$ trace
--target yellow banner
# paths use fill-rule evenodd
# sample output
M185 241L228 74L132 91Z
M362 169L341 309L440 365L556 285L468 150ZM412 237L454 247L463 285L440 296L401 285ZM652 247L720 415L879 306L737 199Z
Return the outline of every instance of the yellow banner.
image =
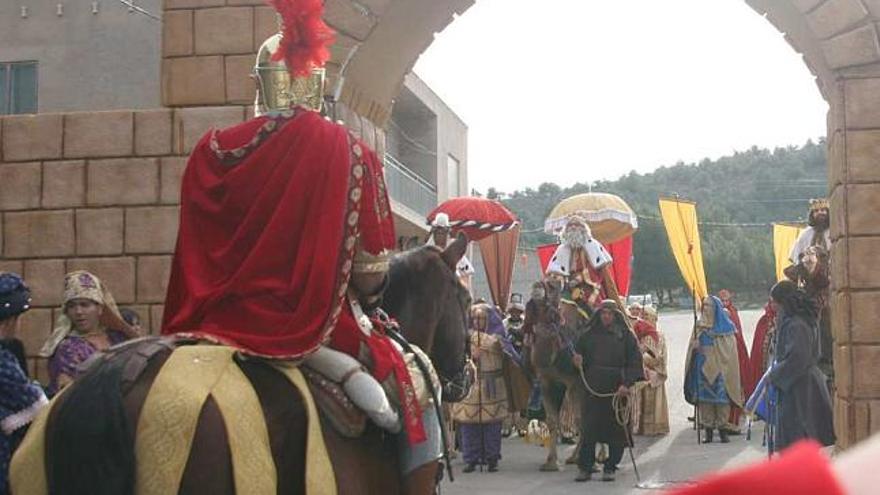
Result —
M661 215L668 237L672 251L681 273L687 285L695 295L699 304L708 294L699 234L696 204L692 202L679 199L660 199L659 203Z
M792 247L802 232L806 227L800 224L773 224L773 239L776 274L778 282L785 279L783 270L790 265L789 255Z

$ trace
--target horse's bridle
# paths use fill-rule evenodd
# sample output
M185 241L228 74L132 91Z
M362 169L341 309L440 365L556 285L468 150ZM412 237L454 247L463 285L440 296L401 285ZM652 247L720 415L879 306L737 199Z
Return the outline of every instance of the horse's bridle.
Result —
M544 287L544 298L540 300L545 316L546 324L539 329L535 328L535 338L545 338L554 340L553 350L551 361L554 361L560 351L571 348L572 344L562 332L563 317L560 308L561 301L560 296L561 288L554 286L548 281L541 282Z
M448 377L438 369L437 371L443 390L443 399L452 402L458 402L467 396L473 383L474 379L471 363L471 356L470 339L465 334L465 351L462 355L461 363L455 375ZM454 289L446 297L441 307L446 307L449 303L449 298L454 297L459 308L463 326L462 328L467 329L469 325L468 316L469 313L465 305L458 296L457 291L458 287L454 285ZM452 284L458 284L458 280L453 280Z

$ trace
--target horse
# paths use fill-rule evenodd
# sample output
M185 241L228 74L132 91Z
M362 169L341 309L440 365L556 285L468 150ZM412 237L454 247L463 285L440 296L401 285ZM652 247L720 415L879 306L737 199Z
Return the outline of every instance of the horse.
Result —
M58 397L45 422L45 465L49 493L105 495L133 493L138 462L134 455L135 431L150 387L172 352L167 349L152 354L142 372L128 383L125 368L152 341L123 344L86 371ZM409 341L422 347L433 360L444 388L454 400L468 385L461 383L467 350L466 308L470 307L470 296L455 274L455 266L466 248L467 240L453 242L446 250L426 246L397 255L390 264L384 304L393 313ZM439 462L430 463L401 479L395 437L370 424L359 438L343 437L322 417L321 428L340 493L361 494L432 493L439 477ZM305 464L308 415L304 399L283 375L263 359L239 359L237 363L256 393L264 415L277 476L277 494L305 494ZM236 490L228 438L219 406L209 397L200 414L178 492L182 495L194 494L233 495Z
M586 391L578 372L572 363L570 345L573 345L583 328L585 319L573 306L561 303L561 287L559 282L554 280L535 283L544 287L544 298L531 298L526 309L526 320L533 337L528 344L529 362L539 381L549 434L548 453L545 463L540 467L541 471L559 471L557 445L560 428L560 410L566 394L570 394L577 405ZM567 465L577 463L578 447L566 461Z

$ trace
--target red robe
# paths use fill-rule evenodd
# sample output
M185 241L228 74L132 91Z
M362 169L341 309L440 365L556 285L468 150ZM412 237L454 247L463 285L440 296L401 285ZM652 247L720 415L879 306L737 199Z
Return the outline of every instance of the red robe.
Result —
M354 319L344 310L347 285L358 235L363 248L375 253L395 247L393 226L378 159L366 146L351 139L345 128L327 121L315 112L300 110L294 117L260 117L204 136L193 150L182 180L180 225L163 320L162 334L188 333L207 336L241 348L248 353L278 358L297 359L309 354L325 341L341 319Z
M418 427L409 430L411 441L424 438L417 404L412 408L412 385L404 362L379 327L369 338L356 324L346 294L356 248L375 254L395 248L394 228L380 160L365 144L353 138L345 128L328 121L315 112L299 109L257 118L223 130L206 133L193 150L182 180L180 225L163 320L162 334L179 334L220 342L254 355L293 360L303 358L333 337L333 345L358 358L363 345L371 355L372 374L382 382L393 372L398 383L408 428L418 419Z
M769 302L764 309L765 311L757 323L752 345L750 356L750 365L752 373L752 383L757 384L764 372L764 363L765 357L763 344L770 329L774 327L776 315Z
M751 395L754 389L756 382L753 381L750 361L747 347L743 335L741 321L736 308L731 301L725 300L723 304L736 328L735 338L736 337L741 384L743 393L743 401L747 400ZM729 422L735 426L739 425L739 421L742 413L741 409L737 407L732 407L729 419Z
M638 340L640 341L644 338L650 336L659 342L660 338L655 325L652 324L646 320L638 318L634 324L632 328L635 333Z
M814 495L844 495L844 491L831 469L828 460L819 450L819 445L811 441L806 441L797 444L787 450L779 457L728 473L709 475L695 485L670 492L670 495L791 495L809 494Z

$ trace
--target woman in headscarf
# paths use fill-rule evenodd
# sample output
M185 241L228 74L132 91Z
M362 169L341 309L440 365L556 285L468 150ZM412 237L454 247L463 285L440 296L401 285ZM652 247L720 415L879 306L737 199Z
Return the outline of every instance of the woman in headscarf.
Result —
M489 472L496 472L501 455L502 425L508 414L506 386L503 374L503 365L505 349L512 346L504 340L504 329L502 320L495 309L486 304L478 304L473 307L471 319L472 331L470 341L472 356L477 368L476 379L467 397L462 401L452 405L453 418L458 425L462 455L466 466L463 471L467 473L475 470L477 465L487 465Z
M778 391L776 433L775 444L777 450L782 450L801 439L811 438L826 446L833 445L835 441L831 402L824 375L818 365L820 356L819 347L818 310L812 300L792 282L787 280L777 283L771 290L771 300L778 314L776 360L769 374L769 380Z
M9 494L8 479L9 465L13 452L24 436L27 427L48 401L41 387L37 384L30 381L20 363L19 357L4 346L0 348L0 495ZM21 277L13 273L0 272L0 337L5 341L16 341L15 336L20 326L20 316L30 308L31 301L30 292Z
M729 419L731 407L742 407L743 402L736 337L736 327L724 309L721 300L714 296L707 296L702 303L701 316L695 327L686 359L684 389L686 402L697 405L699 427L705 429L705 443L712 443L715 428L719 431L720 442L729 443L728 431Z
M40 355L49 359L49 394L55 394L70 383L76 378L78 366L98 351L103 351L114 345L139 335L121 316L111 293L98 277L86 271L74 271L65 276L62 311L58 318L53 332L40 351Z
M634 429L636 434L647 435L663 435L669 433L669 418L667 398L665 384L667 378L666 347L665 339L659 328L657 310L651 306L645 306L642 311L643 318L639 319L633 327L638 340L645 372L646 381L640 383L639 398L639 412Z

